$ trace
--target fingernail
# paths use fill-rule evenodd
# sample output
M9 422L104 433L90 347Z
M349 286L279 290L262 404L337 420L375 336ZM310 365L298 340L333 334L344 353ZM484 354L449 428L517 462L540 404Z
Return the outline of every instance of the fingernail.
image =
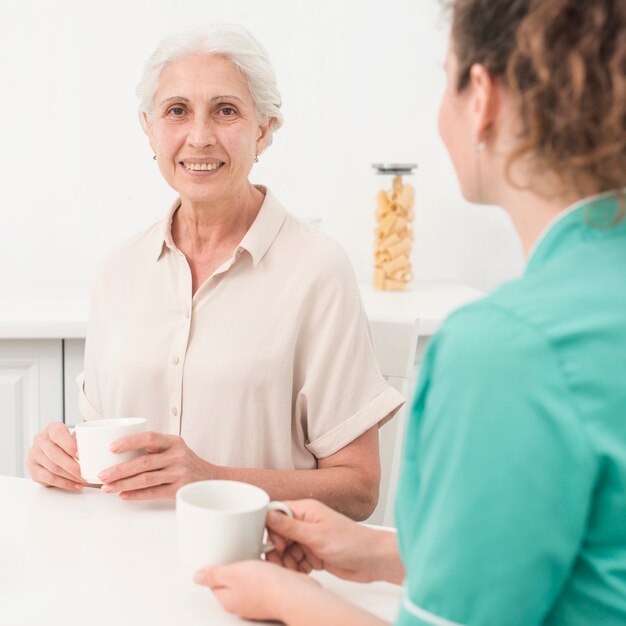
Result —
M201 569L194 574L194 582L200 584L204 583L204 573Z
M116 441L109 446L109 450L114 453L119 451L119 443L118 445Z
M103 484L100 490L106 493L112 493L114 490L112 486L107 484Z

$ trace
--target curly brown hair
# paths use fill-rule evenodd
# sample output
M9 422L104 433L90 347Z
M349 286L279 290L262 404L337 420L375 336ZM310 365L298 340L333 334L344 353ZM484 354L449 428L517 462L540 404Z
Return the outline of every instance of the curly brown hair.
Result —
M516 99L521 125L518 147L510 157L509 164L523 156L531 154L538 159L538 164L555 172L566 186L582 195L611 190L622 190L626 185L626 0L447 0L452 12L452 39L459 66L457 89L461 92L469 83L473 63L481 63L490 74L504 83Z

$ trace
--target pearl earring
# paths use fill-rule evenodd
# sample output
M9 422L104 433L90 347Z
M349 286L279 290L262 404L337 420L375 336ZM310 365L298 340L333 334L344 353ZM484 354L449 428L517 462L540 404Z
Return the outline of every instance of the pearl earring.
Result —
M258 155L255 155L254 159L254 163L258 163L259 162Z

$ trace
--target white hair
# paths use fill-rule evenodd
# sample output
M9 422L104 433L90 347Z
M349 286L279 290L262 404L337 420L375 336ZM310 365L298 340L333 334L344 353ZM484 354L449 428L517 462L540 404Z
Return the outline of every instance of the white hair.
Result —
M151 117L154 97L158 88L160 74L167 64L179 59L196 54L210 54L221 55L227 58L242 72L255 105L257 118L261 126L272 118L265 147L271 144L273 132L283 125L283 116L281 110L281 97L277 87L276 78L265 49L248 30L238 24L225 24L217 23L201 29L174 34L163 38L144 66L144 70L136 91L139 102L139 116L142 127L147 133L147 126L143 114Z

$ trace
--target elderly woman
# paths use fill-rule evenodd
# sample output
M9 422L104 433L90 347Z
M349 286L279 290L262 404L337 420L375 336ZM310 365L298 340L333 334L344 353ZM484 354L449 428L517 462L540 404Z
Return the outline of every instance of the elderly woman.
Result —
M290 503L296 519L277 514L267 518L278 550L270 559L302 572L323 568L343 577L359 581L384 580L406 584L397 624L403 626L624 626L626 620L626 179L626 2L610 0L452 0L452 35L446 67L447 87L440 110L440 132L452 159L464 196L474 202L502 205L512 219L529 259L524 276L452 315L429 346L413 406L396 506L398 535L358 525L311 500ZM325 591L312 580L271 563L244 562L199 572L198 581L210 586L227 609L250 618L278 619L291 626L376 626L383 622Z
M179 195L165 219L114 250L101 265L93 284L80 407L85 420L133 415L147 418L151 432L122 439L115 450L142 449L148 452L135 460L112 468L100 475L104 492L117 492L123 499L171 498L182 484L203 479L236 479L260 485L275 499L313 496L359 520L368 516L376 505L379 480L378 427L400 407L403 400L382 378L376 364L355 279L347 258L334 242L289 214L267 188L249 183L249 172L282 123L281 101L265 50L243 27L222 24L203 31L165 39L147 63L138 89L141 119L162 176ZM36 482L72 490L82 487L74 440L63 425L55 423L37 436L29 454L28 469Z

